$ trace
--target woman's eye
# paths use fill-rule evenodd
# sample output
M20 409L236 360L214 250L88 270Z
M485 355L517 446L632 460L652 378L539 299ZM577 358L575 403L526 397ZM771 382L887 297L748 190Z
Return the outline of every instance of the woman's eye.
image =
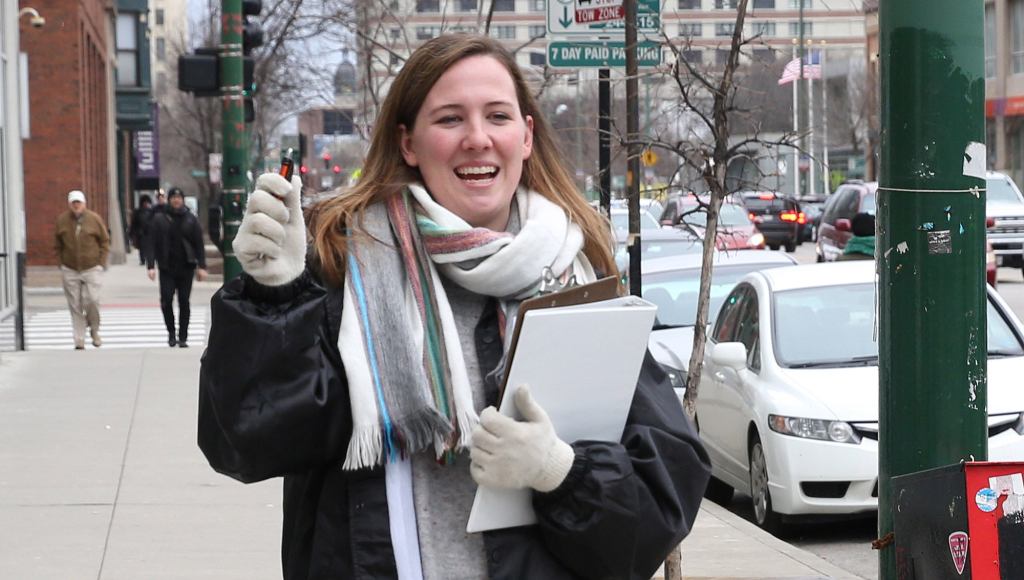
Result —
M436 123L449 125L455 123L459 121L459 117L452 115L448 115L438 119Z
M496 120L503 121L507 121L512 119L511 115L503 112L496 112L492 114L492 118Z

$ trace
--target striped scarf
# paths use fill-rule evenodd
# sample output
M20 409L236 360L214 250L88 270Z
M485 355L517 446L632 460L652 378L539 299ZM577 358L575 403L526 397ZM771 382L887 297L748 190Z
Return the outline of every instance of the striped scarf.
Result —
M454 318L438 272L474 293L497 297L505 312L538 291L544 266L559 274L572 270L580 280L593 279L593 271L581 252L583 237L579 227L569 222L562 209L537 193L519 189L515 203L522 228L516 235L473 227L437 203L420 185L410 185L402 194L367 208L360 226L365 236L353 237L349 246L339 346L349 385L354 427L343 468L349 470L370 467L431 448L438 459L444 459L448 453L468 448L472 431L478 420Z

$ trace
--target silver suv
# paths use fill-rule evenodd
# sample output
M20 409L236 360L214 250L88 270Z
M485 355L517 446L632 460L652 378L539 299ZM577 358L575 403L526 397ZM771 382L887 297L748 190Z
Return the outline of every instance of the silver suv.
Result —
M987 172L986 177L986 216L990 224L987 230L987 237L995 252L998 266L1024 268L1024 196L1014 182L1007 175L996 172Z

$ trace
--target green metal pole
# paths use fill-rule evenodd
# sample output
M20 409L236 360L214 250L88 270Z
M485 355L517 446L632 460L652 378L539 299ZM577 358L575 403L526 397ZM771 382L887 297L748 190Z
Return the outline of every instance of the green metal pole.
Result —
M983 4L982 0L904 0L880 2L881 102L881 160L878 201L879 337L880 424L879 459L879 537L884 537L894 529L890 477L966 460L987 458L987 339L985 277L985 192L982 178L965 175L965 150L970 142L984 143ZM880 580L896 579L896 549L891 544L880 552ZM902 538L894 537L897 548Z
M220 54L219 58L222 106L223 156L223 187L221 199L223 214L224 281L227 282L241 273L241 267L233 251L232 245L242 218L247 196L245 168L248 161L248 139L244 119L242 0L222 0L222 21Z

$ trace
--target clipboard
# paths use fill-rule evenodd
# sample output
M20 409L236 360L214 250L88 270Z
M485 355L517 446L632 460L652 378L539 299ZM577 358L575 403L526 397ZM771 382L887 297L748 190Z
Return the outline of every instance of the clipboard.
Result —
M524 323L518 340L520 354L509 368L508 383L514 386L529 384L534 398L548 414L558 436L566 442L585 440L620 441L637 385L657 307L635 296L623 296L610 299L551 308L534 308L520 315ZM537 521L532 506L532 490L494 488L479 485L467 522L467 532L472 533L532 524ZM519 415L511 396L499 404L499 413L518 419Z
M545 293L520 303L506 360L503 376L503 380L498 392L497 406L500 406L507 384L508 379L526 312L533 310L582 304L612 299L619 296L619 286L618 279L612 275L590 283L570 287L559 291Z

